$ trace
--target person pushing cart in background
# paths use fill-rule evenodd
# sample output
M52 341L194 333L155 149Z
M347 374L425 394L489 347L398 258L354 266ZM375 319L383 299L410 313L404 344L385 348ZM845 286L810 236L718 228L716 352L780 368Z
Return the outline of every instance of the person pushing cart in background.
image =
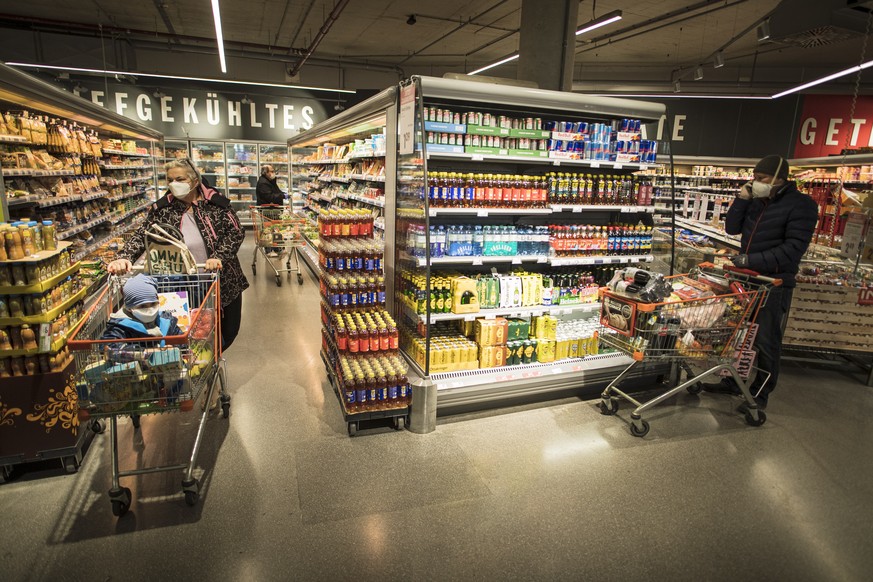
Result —
M256 192L257 206L277 205L282 206L287 195L278 187L275 171L272 165L264 165L261 170L261 174L256 186ZM268 257L275 258L279 256L279 248L270 248L268 252Z
M732 235L741 234L741 254L730 259L736 267L750 270L762 275L782 280L782 285L772 289L756 320L758 329L754 346L757 352L757 366L760 370L750 388L760 409L765 409L771 392L775 389L779 374L783 332L792 297L800 262L810 243L818 220L818 206L811 198L799 192L794 181L788 180L789 162L779 155L770 155L761 159L754 168L754 180L744 185L737 194L726 216L725 231ZM739 387L729 378L717 383L707 383L703 385L704 390L717 393L740 394Z

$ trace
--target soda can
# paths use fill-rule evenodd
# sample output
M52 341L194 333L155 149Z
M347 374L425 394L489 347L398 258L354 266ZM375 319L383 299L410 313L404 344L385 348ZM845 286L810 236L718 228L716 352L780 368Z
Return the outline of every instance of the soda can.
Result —
M452 133L448 133L448 145L456 145L456 134Z
M641 132L641 120L634 120L634 127L633 131L639 133L637 132Z
M489 112L485 112L482 116L482 120L481 125L489 127L492 126L493 120L492 121L492 116Z
M537 118L533 118L534 125L533 129L538 130L542 130L543 122L542 118L536 117Z
M462 123L461 118L461 113L459 112L455 112L452 119L452 123L456 124L460 124Z
M446 109L442 109L441 121L444 123L451 123L452 119L452 112Z
M518 149L527 150L531 149L531 139L529 138L520 138L517 145Z
M556 131L557 123L554 121L546 121L544 125L546 131Z

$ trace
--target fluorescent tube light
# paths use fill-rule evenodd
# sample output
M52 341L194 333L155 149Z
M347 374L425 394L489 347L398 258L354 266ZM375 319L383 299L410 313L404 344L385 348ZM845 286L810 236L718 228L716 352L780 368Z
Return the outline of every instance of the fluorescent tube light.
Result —
M636 93L617 93L607 94L601 93L599 94L591 94L591 96L600 97L640 98L651 99L663 99L667 98L690 99L718 99L741 100L769 100L773 98L769 96L724 95L702 95L671 93L648 94Z
M57 70L105 75L125 75L129 76L192 81L226 84L236 84L250 86L273 87L285 89L290 89L355 94L356 90L350 90L330 88L249 81L237 81L225 79L205 78L132 72L48 65L16 62L6 62L5 65L25 68Z
M219 0L211 0L218 49L219 53L220 63L222 73L227 73L225 54L224 50L222 29L219 5Z
M615 10L584 24L576 30L575 35L578 36L622 19L622 10Z
M519 58L519 53L516 53L505 58L481 68L468 73L466 74L469 76L475 75L482 72L506 63L510 62Z
M873 66L873 60L861 64L827 76L823 77L776 94L772 96L775 99L819 85L853 73L857 73L872 66Z

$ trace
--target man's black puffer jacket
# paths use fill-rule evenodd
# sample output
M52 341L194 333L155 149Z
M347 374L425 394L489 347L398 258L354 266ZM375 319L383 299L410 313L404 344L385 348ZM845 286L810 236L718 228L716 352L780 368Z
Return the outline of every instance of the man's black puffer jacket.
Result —
M792 288L796 285L795 276L799 269L799 264L811 241L818 219L818 205L808 196L798 191L795 182L787 182L772 198L735 199L726 215L725 229L728 234L741 234L741 253L748 255L748 268L763 275L782 279L784 287Z

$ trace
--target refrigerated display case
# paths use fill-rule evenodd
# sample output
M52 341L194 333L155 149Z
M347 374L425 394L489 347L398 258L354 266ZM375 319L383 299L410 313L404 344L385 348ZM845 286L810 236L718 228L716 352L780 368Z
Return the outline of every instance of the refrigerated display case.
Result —
M111 245L140 223L155 187L154 156L161 154L162 134L0 63L0 157L0 221L18 221L16 227L26 244L0 262L0 295L9 309L0 314L0 334L4 346L0 351L0 483L16 464L47 459L60 459L65 469L73 473L81 460L82 447L91 429L79 420L75 366L66 348L66 340L82 317L89 294L107 278L101 256L114 254Z
M412 117L399 120L400 141L412 140L411 154L398 155L396 198L387 198L387 215L396 217L395 227L387 232L386 272L390 277L389 300L401 330L401 349L412 365L413 393L436 390L436 409L443 410L592 385L613 378L630 361L622 353L599 353L596 337L599 326L597 286L609 280L617 267L652 263L652 185L650 179L636 174L653 166L652 143L641 140L639 124L659 120L666 107L660 104L493 85L461 80L415 77L401 91L400 111L404 110L404 97L413 99Z

